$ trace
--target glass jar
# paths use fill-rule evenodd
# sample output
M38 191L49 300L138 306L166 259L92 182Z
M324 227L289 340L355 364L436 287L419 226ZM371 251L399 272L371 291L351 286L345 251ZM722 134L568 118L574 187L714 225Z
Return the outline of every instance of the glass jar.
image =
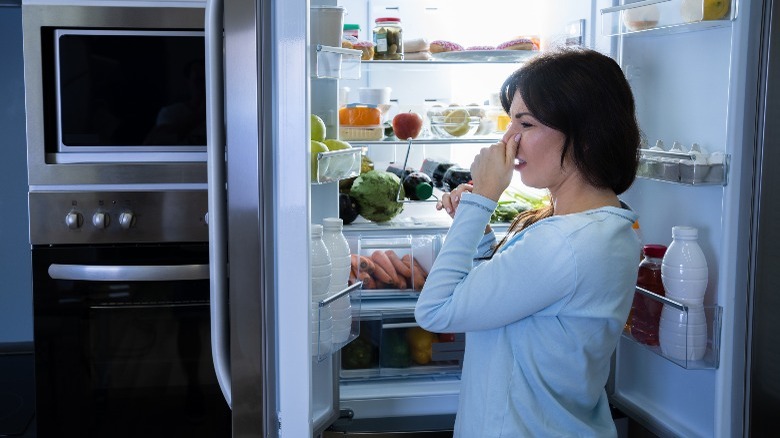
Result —
M403 60L403 33L400 18L394 17L380 17L375 20L375 26L373 29L373 40L375 47L374 60Z

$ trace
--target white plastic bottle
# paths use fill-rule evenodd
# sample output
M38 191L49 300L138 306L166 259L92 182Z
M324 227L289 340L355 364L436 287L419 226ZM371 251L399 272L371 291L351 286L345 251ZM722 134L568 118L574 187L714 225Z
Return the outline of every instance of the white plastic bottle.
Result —
M351 266L351 251L348 242L343 234L343 221L339 218L323 218L323 241L328 249L331 256L331 267L332 277L328 295L331 296L338 293L347 288ZM330 309L333 319L333 344L339 344L347 341L352 327L351 303L349 295L345 295L330 303Z
M707 342L707 323L703 305L708 279L708 268L705 256L698 243L698 231L695 227L675 226L672 230L673 239L662 259L661 274L666 297L688 306L687 312L665 304L662 310L659 326L659 342L663 354L671 358L681 360L700 360L704 356Z
M698 237L698 231L695 227L681 226L675 226L672 230L673 241L669 246L662 260L661 274L666 296L681 303L689 305L703 305L704 297L708 281L708 268L706 259L697 241Z
M311 231L310 279L311 287L311 306L310 311L312 322L311 327L312 355L319 356L327 354L331 351L332 337L332 317L330 308L326 306L320 307L319 303L327 297L331 281L331 260L329 252L322 238L323 234L323 226L318 224L311 224Z

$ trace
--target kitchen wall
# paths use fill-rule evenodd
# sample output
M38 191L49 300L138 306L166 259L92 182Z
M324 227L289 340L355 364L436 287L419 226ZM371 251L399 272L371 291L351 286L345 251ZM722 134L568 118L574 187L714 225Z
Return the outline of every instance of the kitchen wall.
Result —
M28 233L26 154L23 73L21 10L15 2L0 1L0 84L0 186L2 190L0 198L0 263L0 343L17 342L31 342L33 337L32 322L31 257Z

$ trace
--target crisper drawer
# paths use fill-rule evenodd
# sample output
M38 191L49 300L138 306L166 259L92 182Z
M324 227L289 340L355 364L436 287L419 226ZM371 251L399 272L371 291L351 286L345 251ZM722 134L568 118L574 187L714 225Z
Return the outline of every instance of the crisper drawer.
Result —
M342 380L355 380L439 375L460 375L465 345L465 335L461 333L433 333L420 328L415 321L412 308L406 314L390 313L379 314L363 313L361 316L359 336L341 350L341 368L340 375Z
M360 235L349 239L352 252L352 270L351 281L363 281L362 298L366 300L394 298L416 298L421 290L441 245L441 234L390 234L381 236L370 236Z

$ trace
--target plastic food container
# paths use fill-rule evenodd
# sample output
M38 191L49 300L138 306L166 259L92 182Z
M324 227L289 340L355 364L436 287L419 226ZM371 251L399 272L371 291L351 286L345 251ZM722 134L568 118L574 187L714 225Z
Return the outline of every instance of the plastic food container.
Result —
M384 127L381 125L377 125L373 126L339 126L339 139L347 141L370 141L381 140L384 136Z
M454 121L446 116L432 116L430 122L431 130L434 136L440 138L454 138L465 137L473 135L479 127L481 118L480 117L470 116L459 121Z

